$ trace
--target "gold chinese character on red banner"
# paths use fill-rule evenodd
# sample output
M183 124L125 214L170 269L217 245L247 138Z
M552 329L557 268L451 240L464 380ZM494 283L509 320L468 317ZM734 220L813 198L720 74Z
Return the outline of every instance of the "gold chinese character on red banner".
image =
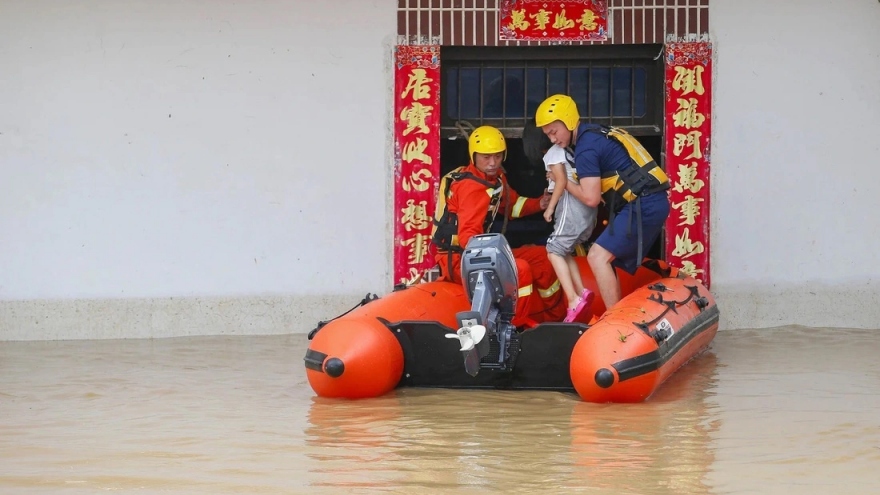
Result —
M542 8L536 13L528 16L534 20L536 25L539 30L544 30L549 22L549 18L550 12Z
M428 254L431 237L422 233L416 233L413 237L401 241L401 245L409 248L407 260L408 264L422 264L427 254Z
M680 165L677 174L679 179L673 188L674 191L679 192L683 192L688 191L692 193L696 193L700 191L704 185L704 181L697 178L698 170L696 161L689 166L684 164Z
M691 153L683 159L699 159L703 157L701 150L700 142L701 132L697 130L693 130L686 134L680 133L676 133L674 137L674 145L673 152L675 156L679 157L686 147L691 147Z
M560 30L568 29L574 27L574 21L566 18L565 9L563 8L560 13L557 13L555 17L555 21L553 25L553 28Z
M430 179L432 179L433 175L429 169L422 169L414 172L409 176L406 176L401 179L401 186L404 191L408 192L412 191L423 192L427 190L431 185Z
M704 251L704 247L701 241L692 242L690 238L690 228L684 228L681 235L675 235L675 250L671 253L675 256L678 256L684 259L701 253Z
M414 160L417 160L427 165L431 165L433 163L431 157L424 153L429 143L426 139L418 137L413 141L411 141L405 145L402 154L402 161L409 163Z
M680 272L692 277L698 278L698 275L704 273L705 271L697 268L695 264L691 261L682 261L682 267L680 268Z
M398 282L408 285L412 285L418 282L421 278L421 274L415 267L410 267L408 273L403 277L399 278Z
M680 211L679 219L683 220L677 225L694 225L696 217L700 214L700 208L699 203L705 201L701 198L697 198L691 195L687 195L684 200L678 203L672 204L672 207Z
M433 110L433 106L429 105L423 105L416 101L412 105L403 109L400 115L401 120L406 121L406 126L401 135L406 136L416 129L418 133L429 134L429 129L426 123L426 120Z
M526 30L530 26L529 22L525 20L526 14L525 9L521 9L517 10L513 10L511 13L511 22L508 27L512 30Z
M427 99L431 97L430 87L429 83L433 82L433 78L427 77L425 70L417 68L412 70L406 88L400 96L403 100L411 91L413 100Z
M704 89L702 77L704 69L703 65L690 68L678 66L675 67L676 75L673 80L672 85L675 90L680 90L682 96L694 92L698 95L704 95Z
M406 231L419 230L425 229L430 226L431 218L427 213L427 201L420 201L417 205L413 199L408 199L405 207L401 209L402 215L400 222L403 224Z
M705 116L697 111L698 100L694 98L686 99L679 98L677 101L679 106L677 111L673 116L674 123L678 127L684 127L688 129L700 127L705 120Z
M581 17L579 21L580 25L579 29L591 31L596 30L598 26L597 21L598 18L594 12L590 10L585 10Z

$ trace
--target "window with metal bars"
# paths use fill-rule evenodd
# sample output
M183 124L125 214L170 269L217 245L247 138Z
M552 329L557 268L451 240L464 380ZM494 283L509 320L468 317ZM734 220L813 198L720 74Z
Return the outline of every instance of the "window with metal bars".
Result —
M518 137L529 120L533 118L538 105L549 95L560 93L570 95L576 102L583 121L626 127L634 135L659 135L662 128L662 60L658 57L662 45L633 45L627 46L485 47L445 47L441 55L443 80L441 85L442 129L445 137L460 132L456 124L491 125L499 128L507 137Z
M441 175L469 162L465 133L482 125L491 125L500 129L508 139L508 154L504 164L509 183L518 193L530 197L539 197L547 186L542 157L526 155L521 139L523 126L533 125L536 108L548 96L558 93L568 94L576 101L582 121L623 127L636 137L657 160L661 157L664 91L662 45L614 45L522 47L443 47L441 53L441 136ZM529 243L544 244L554 225L545 221L540 213L508 222L506 237L513 247ZM657 258L662 256L662 235L646 255ZM601 221L607 218L607 212L600 208L600 221L590 240L595 239L603 229Z

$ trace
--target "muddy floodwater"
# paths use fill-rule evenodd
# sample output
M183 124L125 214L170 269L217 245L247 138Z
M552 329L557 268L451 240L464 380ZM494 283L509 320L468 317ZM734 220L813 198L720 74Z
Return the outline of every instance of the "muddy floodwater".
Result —
M354 401L317 399L308 384L302 362L308 342L305 335L100 341L0 342L0 494L86 494L101 493L218 494L497 493L680 494L879 494L880 482L880 331L788 327L765 330L720 331L709 350L677 373L645 404L585 404L574 393L405 389L377 399Z

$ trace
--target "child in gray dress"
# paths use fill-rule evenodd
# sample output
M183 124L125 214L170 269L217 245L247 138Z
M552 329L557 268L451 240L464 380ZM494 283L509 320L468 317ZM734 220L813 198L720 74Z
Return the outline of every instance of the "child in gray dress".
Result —
M555 212L555 222L554 229L546 244L549 260L553 266L568 302L568 309L564 322L573 322L585 307L590 306L595 296L593 292L584 287L578 266L572 255L576 246L588 240L595 226L597 217L597 208L589 207L566 191L566 181L578 182L576 174L572 166L573 160L566 149L554 144L544 155L543 160L548 176L548 192L551 192L551 199L544 213L545 220L549 222L553 221Z

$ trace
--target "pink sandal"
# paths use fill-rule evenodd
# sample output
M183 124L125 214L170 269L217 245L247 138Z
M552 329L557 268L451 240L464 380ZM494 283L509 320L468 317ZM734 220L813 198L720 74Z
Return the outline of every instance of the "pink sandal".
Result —
M585 288L582 293L581 297L585 302L586 300L586 306L591 306L593 301L595 297L595 293L586 288Z
M578 298L578 302L575 308L571 308L567 309L567 314L563 322L568 323L573 322L586 306L586 302L583 298Z
M577 317L586 307L591 305L595 296L593 292L585 288L580 298L578 298L578 302L575 308L571 308L567 309L567 314L563 322L568 323L573 322Z

